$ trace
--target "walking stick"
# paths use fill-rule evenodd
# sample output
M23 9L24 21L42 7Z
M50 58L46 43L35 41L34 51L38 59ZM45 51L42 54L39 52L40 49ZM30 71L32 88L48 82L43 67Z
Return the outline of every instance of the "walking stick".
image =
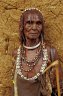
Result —
M56 71L56 78L57 84L58 96L62 96L60 94L60 90L59 77L59 68L58 64L59 66L59 61L57 60L55 61L44 70L44 73L50 69L51 67L55 67Z
M56 78L57 84L58 96L60 96L60 89L59 78L59 66L57 64L55 68L56 70Z

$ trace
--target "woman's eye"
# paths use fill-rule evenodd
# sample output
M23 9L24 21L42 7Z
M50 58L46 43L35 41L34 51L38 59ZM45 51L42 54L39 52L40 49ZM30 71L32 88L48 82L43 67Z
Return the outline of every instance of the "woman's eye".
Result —
M36 24L39 25L43 23L41 21L37 21Z
M38 25L42 24L42 22L41 21L33 22L35 21L27 21L26 23L30 25L34 24L35 23Z
M28 21L25 23L29 24L33 24L33 21Z

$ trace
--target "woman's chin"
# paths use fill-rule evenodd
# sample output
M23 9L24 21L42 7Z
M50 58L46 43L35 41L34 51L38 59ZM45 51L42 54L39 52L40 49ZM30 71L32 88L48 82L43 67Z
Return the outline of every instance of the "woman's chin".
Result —
M36 39L40 37L35 34L31 34L29 37L29 39Z

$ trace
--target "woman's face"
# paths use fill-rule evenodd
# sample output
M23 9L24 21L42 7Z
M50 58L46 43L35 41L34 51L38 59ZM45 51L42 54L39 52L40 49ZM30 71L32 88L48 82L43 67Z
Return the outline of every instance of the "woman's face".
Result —
M26 40L27 38L30 39L35 39L39 38L40 35L42 30L42 21L40 17L37 13L28 13L30 14L26 14L26 16L24 18L24 33Z

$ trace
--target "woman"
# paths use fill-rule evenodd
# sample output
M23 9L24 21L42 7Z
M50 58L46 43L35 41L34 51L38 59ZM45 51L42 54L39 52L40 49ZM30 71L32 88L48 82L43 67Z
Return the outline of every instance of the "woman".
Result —
M58 58L57 53L55 49L47 45L45 41L44 40L44 32L43 17L41 13L38 9L33 8L25 10L21 16L20 20L20 24L19 28L20 32L20 41L21 45L19 47L17 51L17 55L15 51L14 53L14 57L17 56L16 61L16 62L15 79L14 77L15 81L14 88L14 95L17 96L26 96L24 95L29 96L57 96L56 93L56 88L55 75L54 68L52 71L52 69L48 72L44 74L42 73L44 73L44 69L53 61L57 60ZM54 92L51 90L54 89ZM52 80L51 78L52 76Z

